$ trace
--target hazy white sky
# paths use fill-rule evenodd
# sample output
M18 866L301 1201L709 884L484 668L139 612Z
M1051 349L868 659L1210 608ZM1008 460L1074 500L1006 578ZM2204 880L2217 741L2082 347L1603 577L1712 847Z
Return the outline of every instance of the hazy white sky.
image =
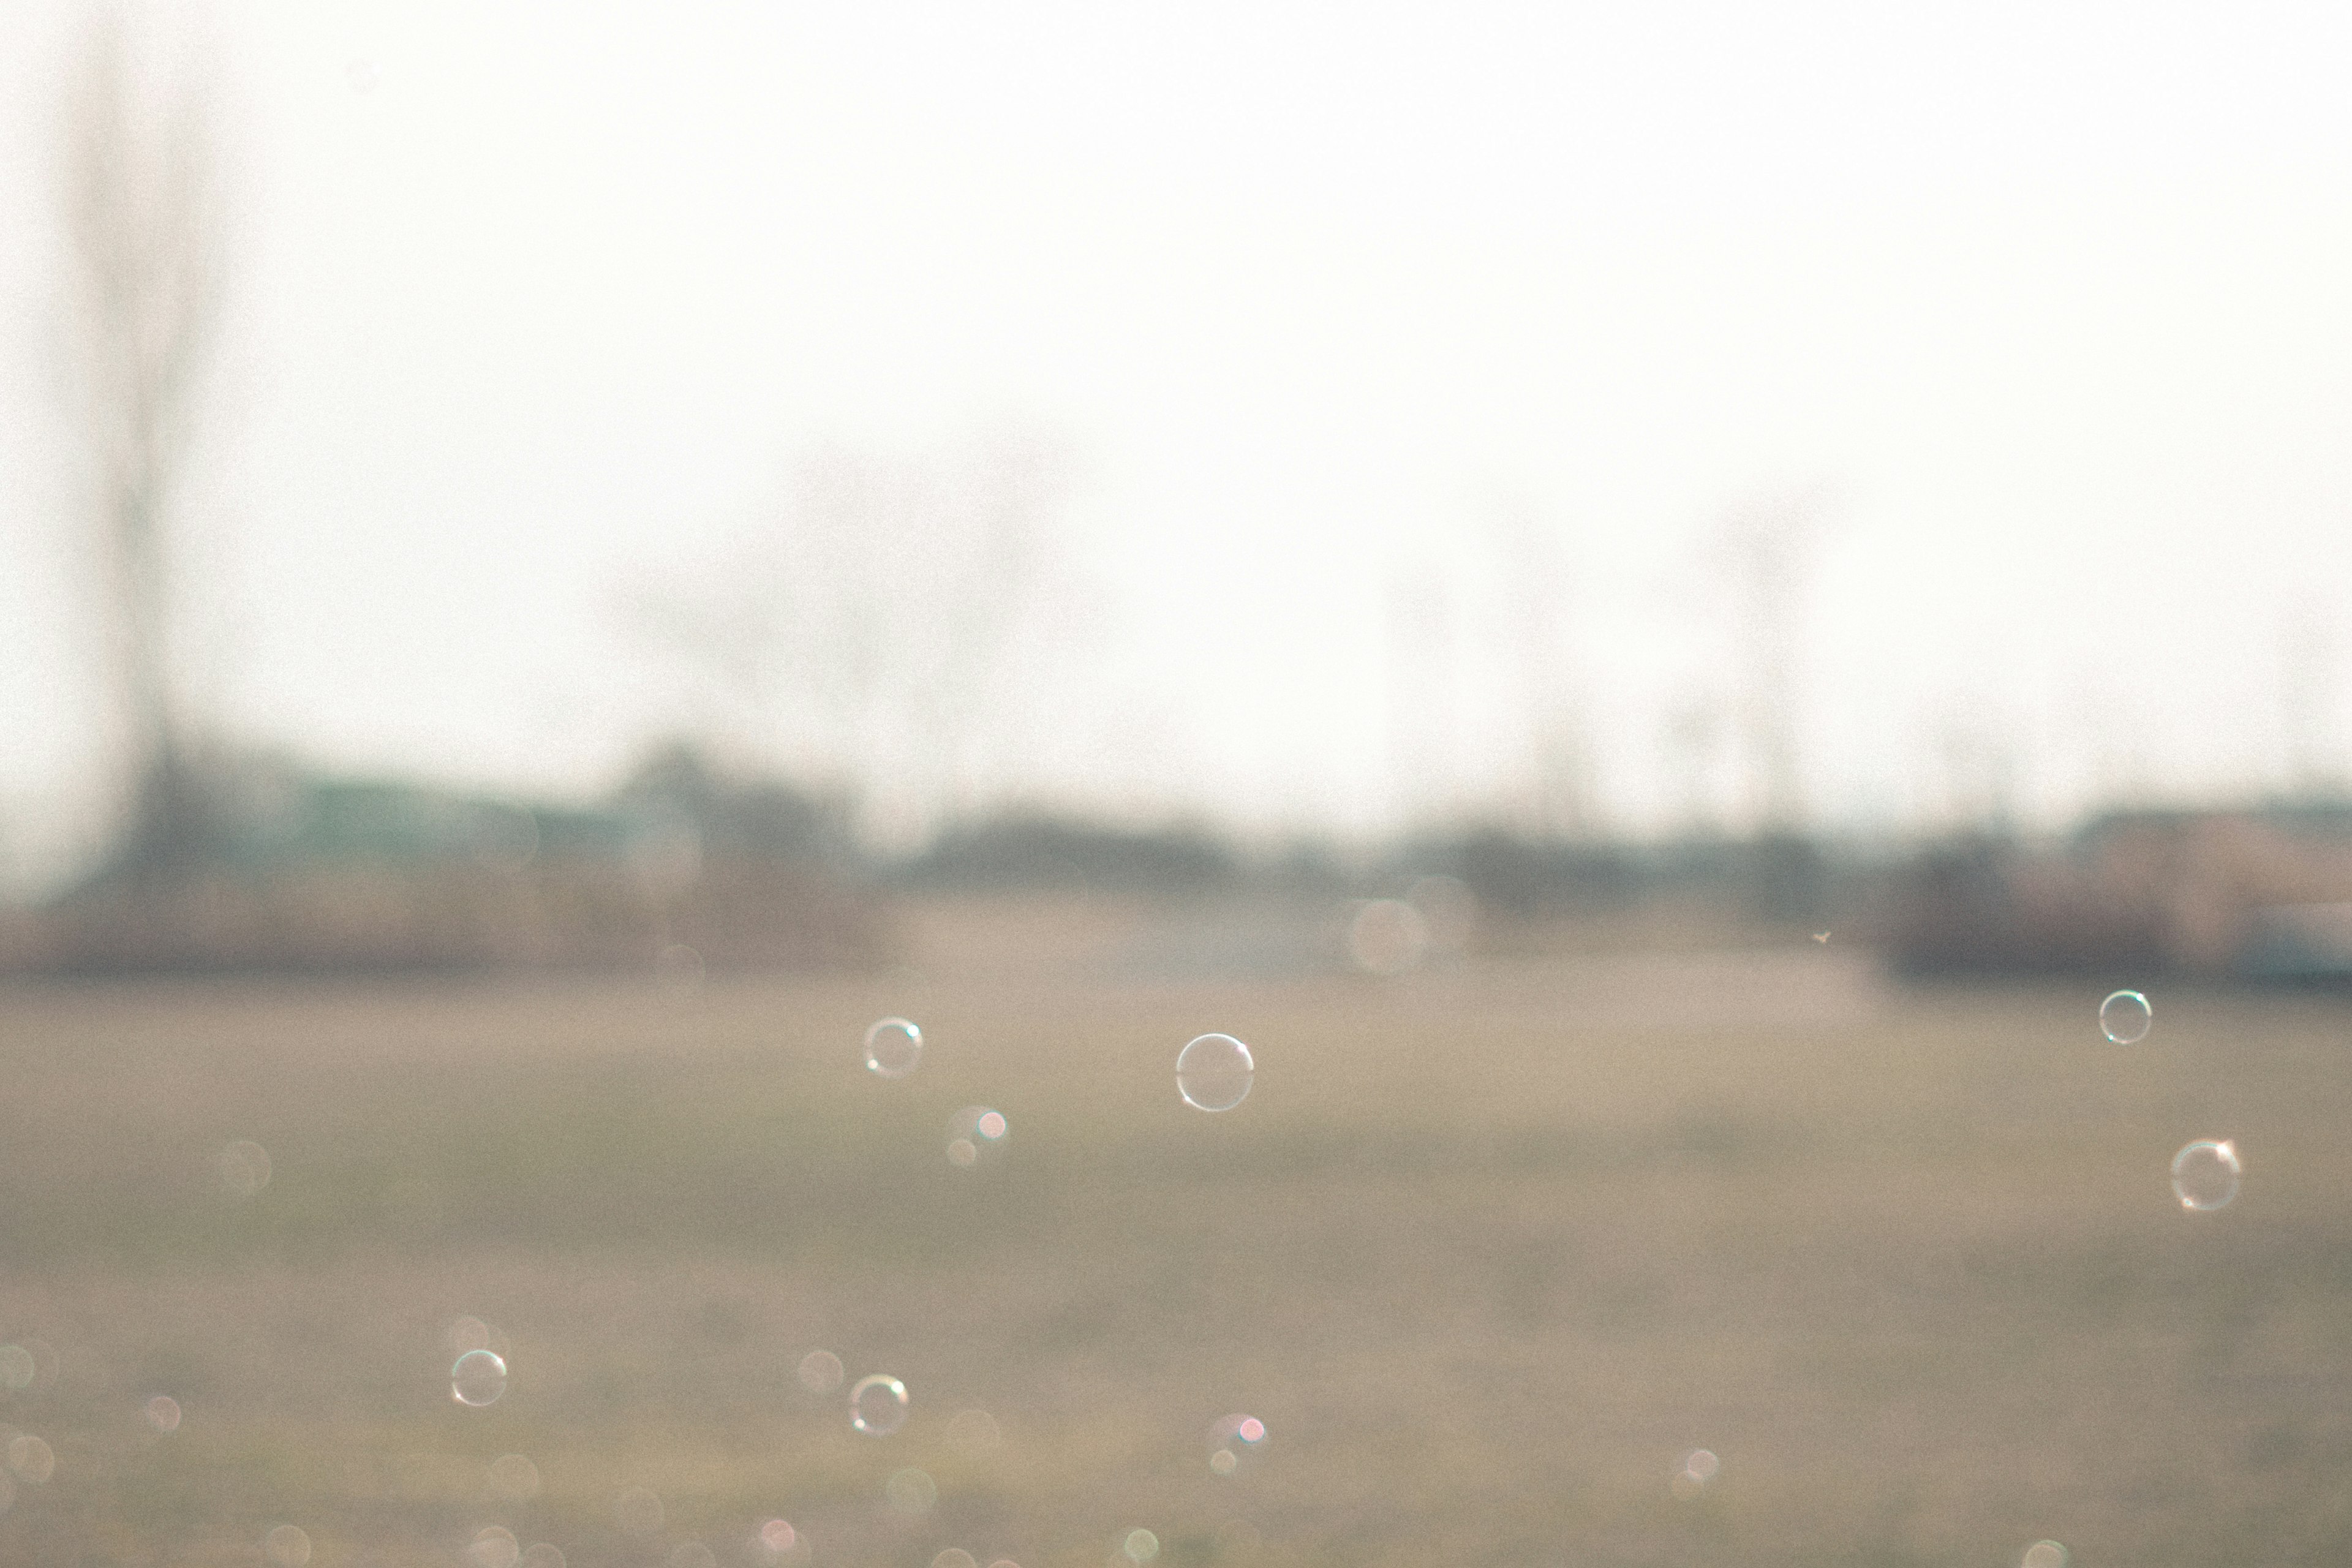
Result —
M720 595L773 548L797 464L827 447L940 465L1005 432L1047 433L1077 456L1060 543L968 786L1284 826L1373 827L1437 801L1523 797L1538 712L1580 710L1608 818L1649 829L1687 808L1693 767L1664 740L1675 714L1733 703L1746 667L1723 521L1759 495L1820 494L1798 679L1806 796L1819 818L1853 825L1926 820L1948 808L1950 737L2000 736L2024 809L2055 821L2102 791L2163 797L2277 787L2290 776L2289 691L2310 692L2329 757L2351 755L2352 590L2352 25L2341 7L1728 5L435 5L302 3L219 6L209 27L238 208L236 293L184 555L187 665L205 709L234 733L334 763L569 795L602 788L649 736L698 717L798 765L821 743L790 709L724 704L645 641L625 606L647 588ZM106 753L73 450L60 412L49 137L80 10L35 2L0 10L0 792L21 855L91 819ZM935 773L884 746L867 757L884 816L920 814ZM1736 818L1736 752L1699 780ZM904 613L933 604L912 564Z

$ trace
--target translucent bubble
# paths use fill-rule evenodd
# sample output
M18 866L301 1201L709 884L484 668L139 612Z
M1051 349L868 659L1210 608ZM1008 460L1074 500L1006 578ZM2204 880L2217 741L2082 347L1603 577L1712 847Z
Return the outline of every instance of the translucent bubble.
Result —
M37 1361L31 1352L20 1344L0 1345L0 1382L12 1391L21 1391L30 1386L37 1370Z
M1018 1563L1009 1559L998 1559L990 1563L988 1568L1021 1568Z
M8 1468L18 1479L36 1485L47 1483L55 1471L55 1456L51 1446L41 1437L21 1433L7 1443L5 1453Z
M1242 1041L1224 1034L1207 1034L1192 1040L1180 1054L1177 1064L1177 1083L1182 1099L1194 1108L1208 1111L1223 1111L1237 1106L1251 1091L1255 1065L1251 1051Z
M877 1373L863 1378L853 1387L849 1402L853 1429L868 1436L886 1436L898 1430L906 1419L908 1399L904 1384L891 1376Z
M176 1431L184 1415L179 1404L170 1396L158 1394L147 1401L144 1406L145 1418L157 1432L167 1434Z
M969 1409L956 1414L948 1426L948 1440L960 1453L968 1458L975 1458L996 1449L1002 1444L1002 1435L997 1424L986 1411L976 1409Z
M457 1359L451 1373L453 1396L458 1403L476 1407L486 1406L500 1397L506 1388L508 1370L505 1361L488 1349L469 1350Z
M217 1158L216 1166L221 1185L232 1195L240 1198L251 1198L268 1185L272 1176L272 1163L269 1154L262 1145L250 1140L238 1140L226 1144Z
M616 1495L614 1504L614 1514L616 1524L626 1534L642 1537L652 1535L662 1528L665 1513L659 1498L648 1489L633 1485Z
M2065 1568L2070 1555L2066 1547L2058 1542L2046 1540L2035 1542L2027 1548L2021 1560L2021 1568Z
M1129 1531L1124 1539L1121 1548L1122 1553L1129 1562L1139 1564L1152 1561L1160 1552L1160 1542L1154 1533L1148 1530L1139 1528Z
M1010 1126L1002 1113L987 1107L967 1106L957 1111L950 1119L947 1130L947 1154L951 1163L968 1169L994 1155L1003 1148Z
M1209 1465L1213 1472L1223 1477L1234 1474L1264 1447L1267 1434L1264 1423L1253 1415L1235 1414L1223 1416L1212 1425L1209 1433Z
M539 1493L541 1483L538 1469L530 1459L520 1454L507 1454L493 1461L488 1472L491 1488L502 1497L517 1501L529 1500Z
M667 1568L716 1568L716 1559L714 1553L699 1542L687 1542L675 1548L667 1560Z
M291 1524L281 1524L268 1531L264 1539L263 1549L268 1561L277 1568L304 1568L311 1557L311 1542L304 1531Z
M812 1392L822 1394L833 1392L840 1387L845 1374L843 1364L837 1357L828 1351L817 1350L810 1352L798 1363L797 1375L803 1385Z
M520 1544L512 1532L500 1526L491 1525L480 1530L466 1550L466 1556L472 1568L515 1568L521 1555Z
M951 1547L940 1552L932 1560L931 1568L978 1568L976 1559L969 1552L960 1548Z
M789 1521L780 1518L768 1520L760 1528L757 1537L758 1550L770 1563L776 1563L797 1552L802 1543L800 1534Z
M2232 1142L2197 1141L2178 1152L2171 1163L2172 1187L2184 1209L2208 1213L2228 1205L2239 1193L2242 1165Z
M2152 1009L2145 996L2137 991L2119 990L2107 996L2101 1005L2099 1017L2102 1031L2111 1042L2126 1045L2137 1043L2148 1034L2152 1021Z
M1359 968L1375 975L1400 975L1420 964L1430 947L1428 926L1421 911L1409 902L1398 900L1375 900L1359 905L1349 928L1349 952Z
M541 1542L534 1544L524 1552L520 1561L520 1568L568 1568L563 1552L551 1543Z
M906 1019L894 1017L882 1019L869 1027L865 1039L865 1060L868 1070L887 1079L904 1078L914 1069L919 1059L923 1044L919 1027Z
M1711 1451L1701 1448L1694 1451L1686 1457L1683 1468L1685 1472L1702 1483L1712 1480L1719 1471L1720 1462L1717 1455Z
M462 1316L452 1321L446 1334L447 1346L454 1353L461 1355L471 1351L490 1349L493 1331L483 1320L470 1316Z
M893 1473L886 1484L886 1495L891 1507L900 1512L919 1513L928 1511L937 1501L938 1490L935 1481L925 1470L910 1467Z

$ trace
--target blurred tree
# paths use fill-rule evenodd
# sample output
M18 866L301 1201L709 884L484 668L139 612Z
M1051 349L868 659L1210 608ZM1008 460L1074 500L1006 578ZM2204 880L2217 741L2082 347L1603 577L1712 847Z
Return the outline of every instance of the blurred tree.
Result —
M198 79L186 75L159 93L141 80L129 31L120 14L102 12L71 75L65 100L59 194L74 283L73 364L83 428L94 467L96 542L102 555L111 648L126 738L129 816L115 866L136 876L168 868L202 852L205 838L204 797L192 770L187 720L174 685L169 562L173 518L184 502L196 385L215 339L222 253L211 117Z

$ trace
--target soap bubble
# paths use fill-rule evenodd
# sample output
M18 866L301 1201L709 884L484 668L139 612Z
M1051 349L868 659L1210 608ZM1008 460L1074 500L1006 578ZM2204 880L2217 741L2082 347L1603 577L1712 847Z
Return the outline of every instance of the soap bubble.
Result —
M1002 1444L1002 1435L997 1424L986 1411L968 1408L955 1415L950 1422L947 1434L950 1445L966 1458L975 1458L996 1449Z
M144 1407L145 1418L157 1432L167 1434L174 1432L182 1421L183 1414L180 1405L170 1396L158 1394L147 1401Z
M2021 1560L2021 1568L2065 1568L2070 1555L2066 1548L2059 1542L2045 1540L2035 1542L2027 1549Z
M511 1531L500 1526L491 1525L480 1530L465 1551L467 1561L475 1568L515 1568L521 1554L518 1541Z
M909 1467L892 1473L886 1484L886 1495L891 1507L900 1512L918 1514L928 1511L937 1501L938 1489L932 1478L921 1468Z
M450 1350L461 1355L468 1352L491 1348L492 1329L483 1321L473 1316L461 1316L452 1321L446 1334L446 1342Z
M2119 990L2107 996L2100 1005L2099 1019L2103 1032L2111 1042L2125 1045L2134 1044L2147 1037L2152 1024L2152 1008L2144 995L2137 991Z
M877 1373L862 1378L853 1388L849 1402L853 1428L867 1436L887 1436L898 1431L906 1419L908 1399L904 1384L896 1378Z
M951 1547L940 1552L932 1561L930 1568L978 1568L976 1559L969 1552L960 1548Z
M265 1554L274 1568L304 1568L311 1557L311 1542L304 1531L291 1524L281 1524L268 1531L263 1543Z
M453 1397L459 1403L475 1407L486 1406L499 1398L506 1387L508 1370L505 1360L488 1349L467 1351L456 1360L451 1372Z
M1209 1434L1209 1466L1213 1472L1221 1476L1231 1476L1263 1447L1266 1436L1265 1425L1255 1416L1235 1413L1221 1418L1211 1426Z
M1719 1471L1720 1464L1717 1456L1709 1450L1697 1449L1686 1456L1681 1468L1673 1479L1671 1489L1677 1497L1687 1499L1698 1496Z
M815 1394L830 1394L840 1387L845 1374L843 1364L837 1357L828 1351L817 1350L810 1352L799 1363L797 1373L799 1380L805 1388Z
M528 1500L537 1495L541 1488L541 1478L536 1467L530 1459L520 1454L507 1454L495 1460L489 1468L489 1479L492 1489L503 1497L515 1501Z
M616 1495L613 1507L615 1522L625 1534L641 1537L653 1535L662 1528L665 1511L659 1498L649 1489L640 1486L630 1486Z
M1242 1041L1224 1034L1207 1034L1192 1040L1182 1050L1177 1061L1177 1080L1181 1097L1188 1104L1205 1111L1223 1111L1237 1106L1251 1091L1255 1065L1251 1051Z
M1151 1531L1139 1528L1129 1531L1123 1541L1121 1550L1129 1562L1139 1564L1150 1562L1160 1553L1160 1542Z
M1359 968L1377 975L1397 975L1413 968L1421 963L1430 945L1429 927L1422 912L1412 903L1399 900L1378 900L1363 902L1355 911L1349 931L1349 952Z
M903 1078L914 1069L919 1059L923 1045L920 1030L915 1024L902 1018L890 1017L877 1022L869 1027L865 1039L865 1060L868 1070L887 1079Z
M2199 1141L2187 1145L2177 1153L2171 1163L2172 1187L2184 1209L2208 1213L2227 1205L2238 1194L2243 1168L2232 1142Z
M522 1553L519 1568L567 1568L566 1559L561 1549L551 1543L541 1542L533 1545Z
M955 1113L949 1123L946 1151L950 1163L961 1168L971 1168L1003 1148L1009 1126L1002 1112L984 1107L965 1107Z
M55 1455L51 1447L45 1439L27 1434L19 1434L6 1444L5 1456L8 1468L18 1479L37 1485L47 1482L55 1471Z
M803 1541L799 1533L789 1521L777 1518L768 1520L760 1527L754 1545L754 1552L770 1565L778 1564L797 1552L803 1547Z
M269 1184L273 1172L271 1158L263 1145L249 1140L237 1140L227 1144L217 1157L216 1166L219 1179L224 1189L236 1198L251 1198Z

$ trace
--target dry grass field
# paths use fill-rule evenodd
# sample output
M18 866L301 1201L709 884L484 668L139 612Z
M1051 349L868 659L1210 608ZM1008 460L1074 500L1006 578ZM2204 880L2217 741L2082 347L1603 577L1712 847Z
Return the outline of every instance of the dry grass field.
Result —
M0 991L0 1340L32 1351L30 1383L0 1395L0 1421L49 1445L54 1473L17 1479L0 1531L5 1563L259 1563L274 1525L305 1531L314 1564L466 1564L485 1525L591 1566L753 1563L761 1521L791 1520L809 1568L924 1568L946 1547L1034 1568L1100 1568L1135 1528L1155 1532L1163 1568L1402 1564L2013 1564L2036 1539L2065 1542L2077 1566L2352 1562L2352 1005L2322 998L2162 993L2145 1044L2103 1040L2093 988L1894 990L1839 945L1736 954L1490 957L1389 982L1244 960L1280 944L1209 915L1165 936L1110 912L943 911L920 923L922 971L833 981L714 978L688 992L629 980L431 987L179 984ZM1192 1111L1173 1089L1177 1049L1214 1028L1257 1049L1255 1092L1230 1114ZM814 1349L907 1384L906 1426L875 1439L794 1375ZM2186 1214L2167 1184L2173 1150L2200 1136L2235 1138L2248 1173L2229 1209ZM467 1314L494 1326L512 1369L505 1396L478 1410L449 1398L450 1325ZM885 1082L861 1068L862 1029L887 1012L918 1018L929 1044L914 1075ZM943 1156L950 1116L971 1104L1008 1116L1003 1157L961 1170ZM1211 1472L1207 1429L1233 1411L1266 1422L1265 1449L1230 1477ZM217 1158L237 1138L270 1151L273 1179L248 1198L223 1190ZM937 1486L927 1510L893 1506L888 1479L918 1468ZM492 1462L527 1455L538 1489L500 1492ZM1698 1447L1722 1461L1704 1489L1669 1485ZM185 1412L167 1436L142 1417L157 1393Z

